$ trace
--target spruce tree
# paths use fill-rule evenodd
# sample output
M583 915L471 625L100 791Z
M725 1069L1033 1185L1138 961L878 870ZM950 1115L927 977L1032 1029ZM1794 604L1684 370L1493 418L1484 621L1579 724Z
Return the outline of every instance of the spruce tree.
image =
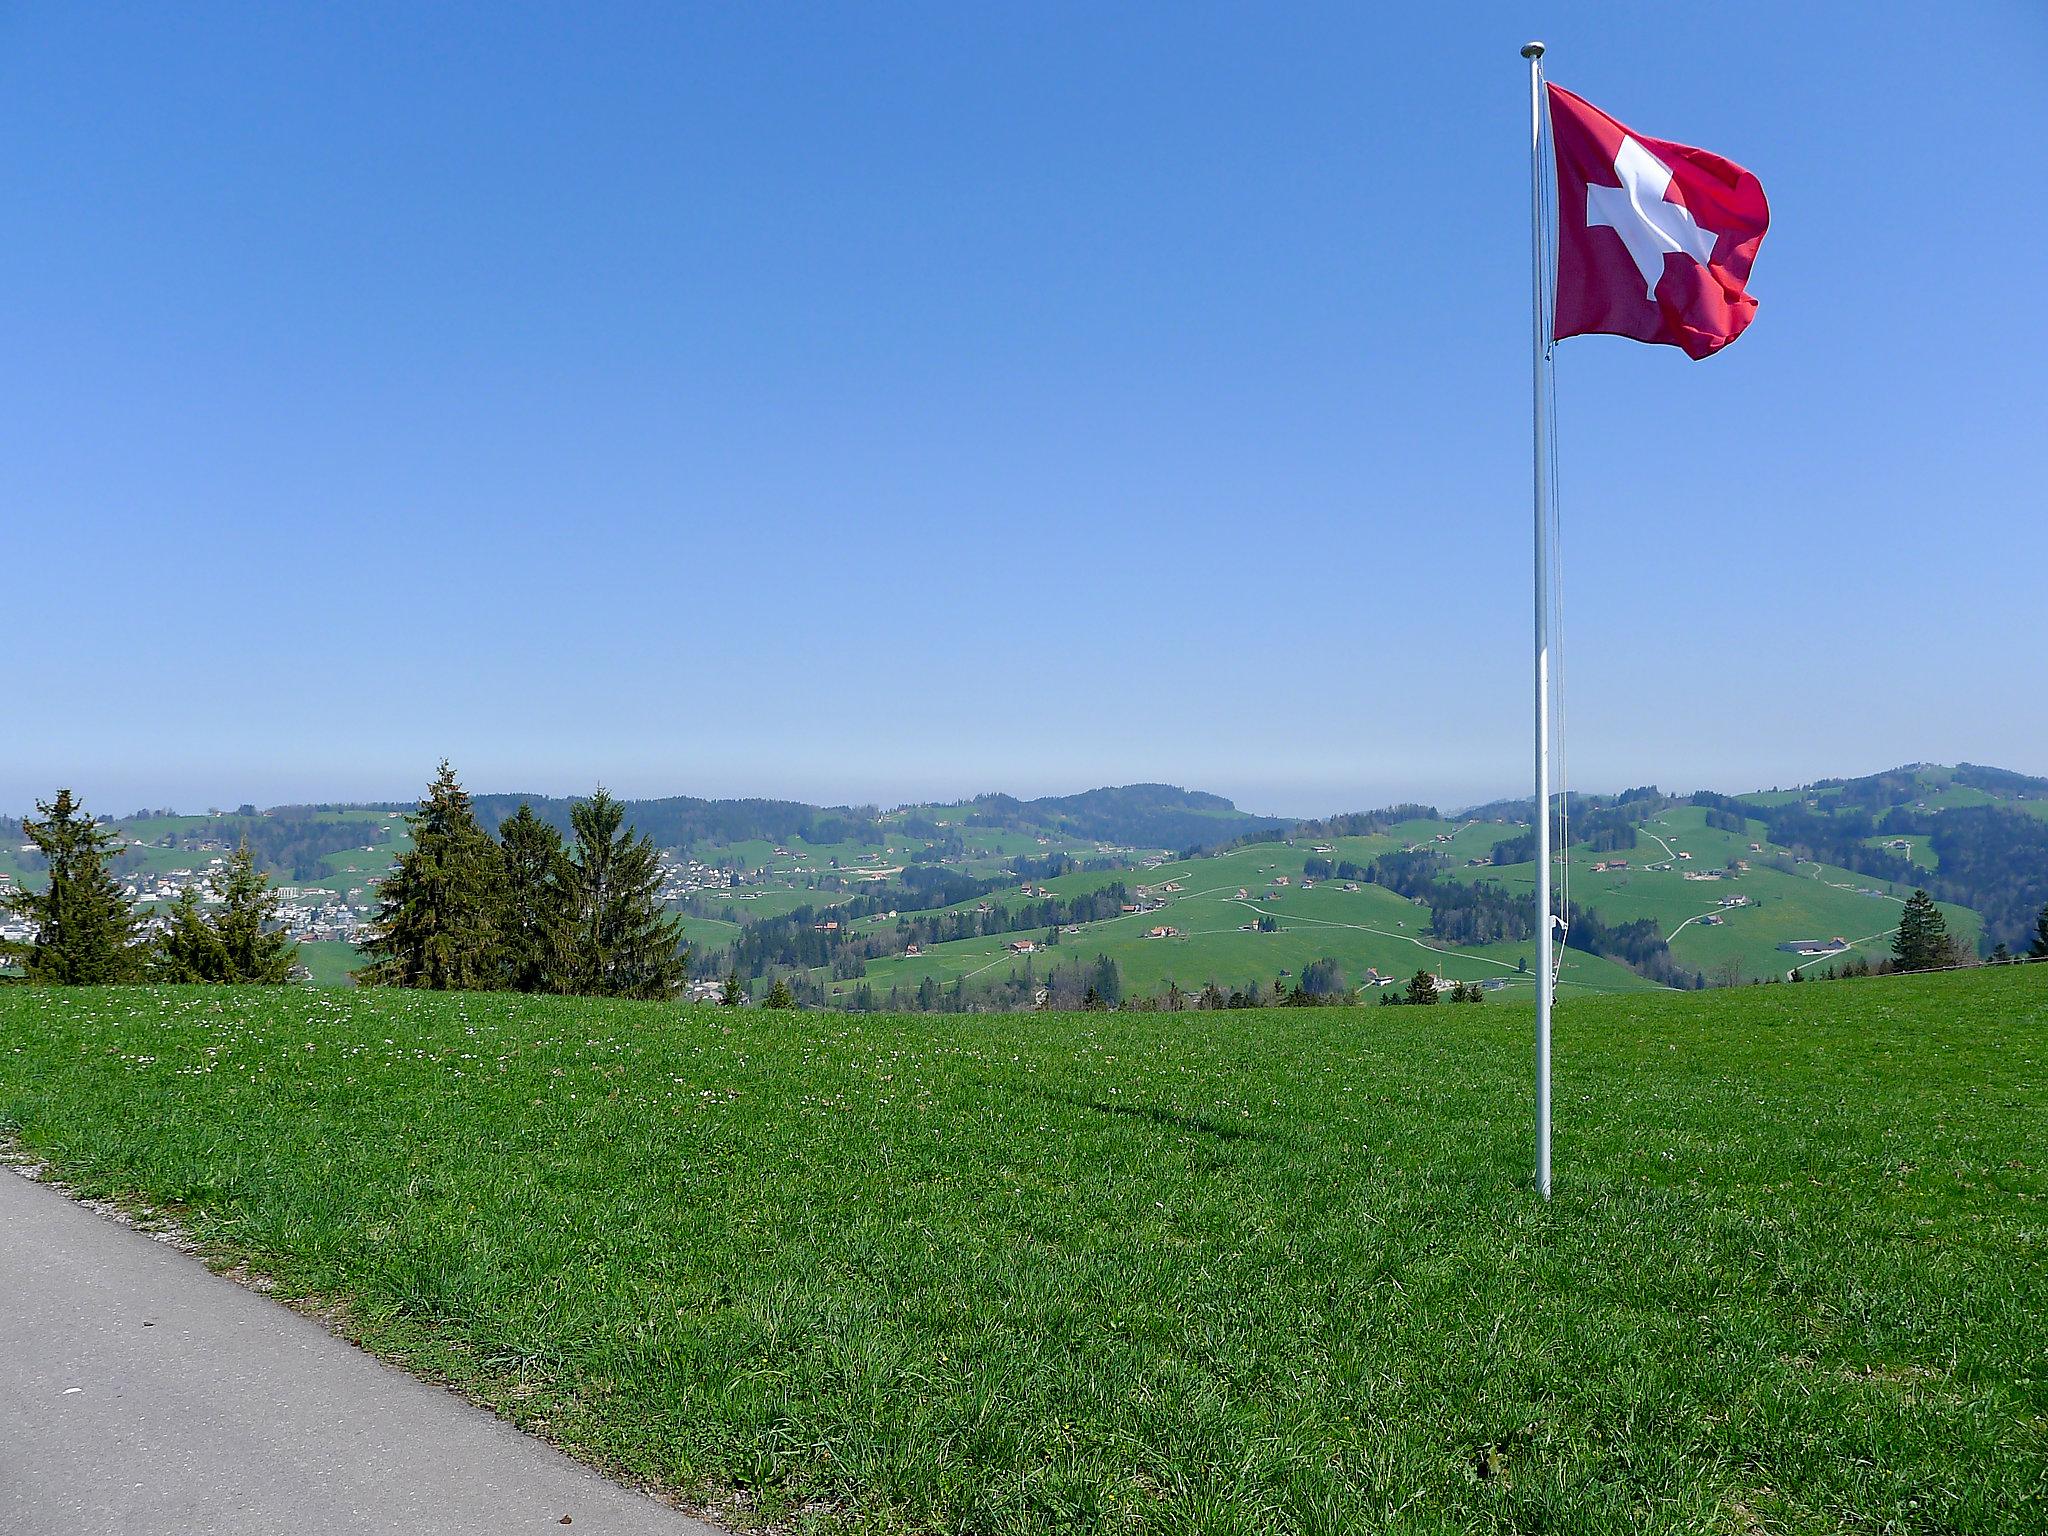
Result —
M565 960L566 928L572 904L571 870L558 829L534 814L530 804L522 803L517 813L499 828L500 893L499 936L505 987L515 992L547 991L561 976Z
M2035 960L2048 960L2048 905L2044 905L2037 919L2036 930L2029 947L2029 958Z
M569 858L569 908L560 989L575 994L655 999L673 996L688 979L688 958L682 951L682 920L666 913L660 898L661 872L653 842L624 825L624 806L600 787L588 801L578 802L570 810L575 846Z
M438 990L485 990L501 976L498 940L500 890L498 849L476 820L471 800L445 758L416 813L407 818L412 844L379 888L379 912L363 948L373 961L356 975L366 983Z
M1433 974L1426 969L1419 969L1412 978L1406 989L1406 1003L1421 1005L1432 1005L1438 1002L1438 991Z
M283 985L291 981L296 961L295 945L277 921L279 901L245 840L224 870L208 878L219 908L213 912L201 910L194 888L187 886L157 942L149 967L153 980L175 983Z
M721 985L719 1002L721 1006L736 1007L744 1005L746 999L743 987L736 970L730 970Z
M0 898L0 906L35 925L35 938L28 943L8 942L3 952L20 962L29 982L56 985L98 985L140 980L146 960L146 947L138 941L136 915L107 867L118 852L118 835L87 816L69 789L61 789L55 802L36 802L42 819L24 817L22 831L48 863L48 881L41 891L16 890Z
M1894 962L1897 969L1903 971L1925 970L1948 963L1952 953L1946 922L1930 895L1922 888L1916 891L1906 904L1893 945Z
M786 1010L795 1007L795 1001L791 990L786 980L778 976L771 985L764 1001L764 1007L770 1009Z

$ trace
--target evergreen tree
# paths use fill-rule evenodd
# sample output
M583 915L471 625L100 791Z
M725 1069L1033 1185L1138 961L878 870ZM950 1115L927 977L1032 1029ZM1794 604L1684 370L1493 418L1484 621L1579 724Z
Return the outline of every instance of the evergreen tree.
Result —
M721 1006L736 1007L744 1005L746 998L737 970L730 970L721 986L719 1002Z
M682 920L665 912L660 898L661 872L653 841L624 825L624 806L600 786L589 800L575 803L569 812L576 843L568 861L569 908L561 980L562 991L583 995L661 999L675 994L688 979L688 958L682 951Z
M795 1006L795 1001L787 981L781 977L777 977L772 984L764 1001L764 1007L771 1009L786 1010Z
M208 879L219 907L211 913L201 909L194 888L187 886L159 937L149 966L153 979L173 983L282 985L291 981L296 962L295 945L276 919L280 903L245 839L226 867Z
M0 952L20 962L29 982L57 985L94 985L135 981L141 978L147 951L138 940L136 915L107 868L117 852L118 835L87 816L69 789L60 789L55 802L36 802L41 818L23 817L22 832L48 863L48 881L41 891L15 890L0 898L0 906L35 926L35 938L26 944L11 940L0 946Z
M2048 905L2044 905L2037 919L2036 930L2029 947L2029 958L2036 960L2048 960Z
M1895 967L1902 971L1924 970L1948 963L1953 956L1946 921L1927 891L1917 889L1906 904L1893 945Z
M1434 976L1426 969L1419 969L1406 988L1406 1002L1410 1004L1429 1005L1439 1001Z
M558 829L535 815L529 803L522 803L516 814L502 823L499 833L500 896L499 935L505 987L518 992L546 991L561 975L565 960L566 926L571 903L570 869Z
M500 889L498 849L476 820L470 798L444 758L417 812L407 818L412 844L379 888L379 912L363 948L372 962L357 973L358 979L371 984L442 990L485 990L501 977L497 925Z

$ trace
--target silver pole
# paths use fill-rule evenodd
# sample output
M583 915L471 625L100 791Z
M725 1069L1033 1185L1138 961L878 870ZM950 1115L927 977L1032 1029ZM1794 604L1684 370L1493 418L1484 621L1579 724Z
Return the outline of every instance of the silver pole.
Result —
M1552 955L1549 712L1549 634L1548 575L1550 563L1546 500L1547 402L1543 385L1545 260L1542 223L1543 42L1531 41L1519 51L1529 62L1531 139L1532 247L1532 363L1534 454L1534 630L1536 897L1539 950L1535 1067L1535 1185L1543 1200L1551 1197L1551 1081Z

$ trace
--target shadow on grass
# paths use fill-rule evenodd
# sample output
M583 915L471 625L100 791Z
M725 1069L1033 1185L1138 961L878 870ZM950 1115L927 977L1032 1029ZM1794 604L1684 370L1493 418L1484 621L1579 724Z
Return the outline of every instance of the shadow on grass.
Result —
M1110 1115L1147 1120L1162 1126L1201 1133L1227 1140L1275 1141L1275 1134L1257 1127L1174 1110L1154 1105L1109 1103L1070 1092L1031 1087L1023 1090L1030 1095L1072 1107Z

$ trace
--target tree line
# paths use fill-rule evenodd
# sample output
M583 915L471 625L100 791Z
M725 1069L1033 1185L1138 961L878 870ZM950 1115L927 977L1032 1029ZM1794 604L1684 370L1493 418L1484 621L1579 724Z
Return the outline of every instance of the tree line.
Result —
M27 982L49 985L102 985L138 982L283 984L295 978L295 947L276 922L279 902L247 841L208 880L215 904L202 909L197 888L187 885L156 933L147 933L113 872L122 840L116 830L89 817L68 787L19 824L47 867L48 877L41 890L15 889L0 897L1 906L32 927L34 938L0 943L0 954L20 966Z
M436 990L490 990L657 999L677 995L690 975L680 918L665 911L661 896L662 874L653 840L625 823L625 806L602 788L567 807L568 837L526 803L500 823L495 839L482 827L472 801L445 759L408 823L412 844L378 887L378 912L362 949L370 962L355 974L364 983Z

